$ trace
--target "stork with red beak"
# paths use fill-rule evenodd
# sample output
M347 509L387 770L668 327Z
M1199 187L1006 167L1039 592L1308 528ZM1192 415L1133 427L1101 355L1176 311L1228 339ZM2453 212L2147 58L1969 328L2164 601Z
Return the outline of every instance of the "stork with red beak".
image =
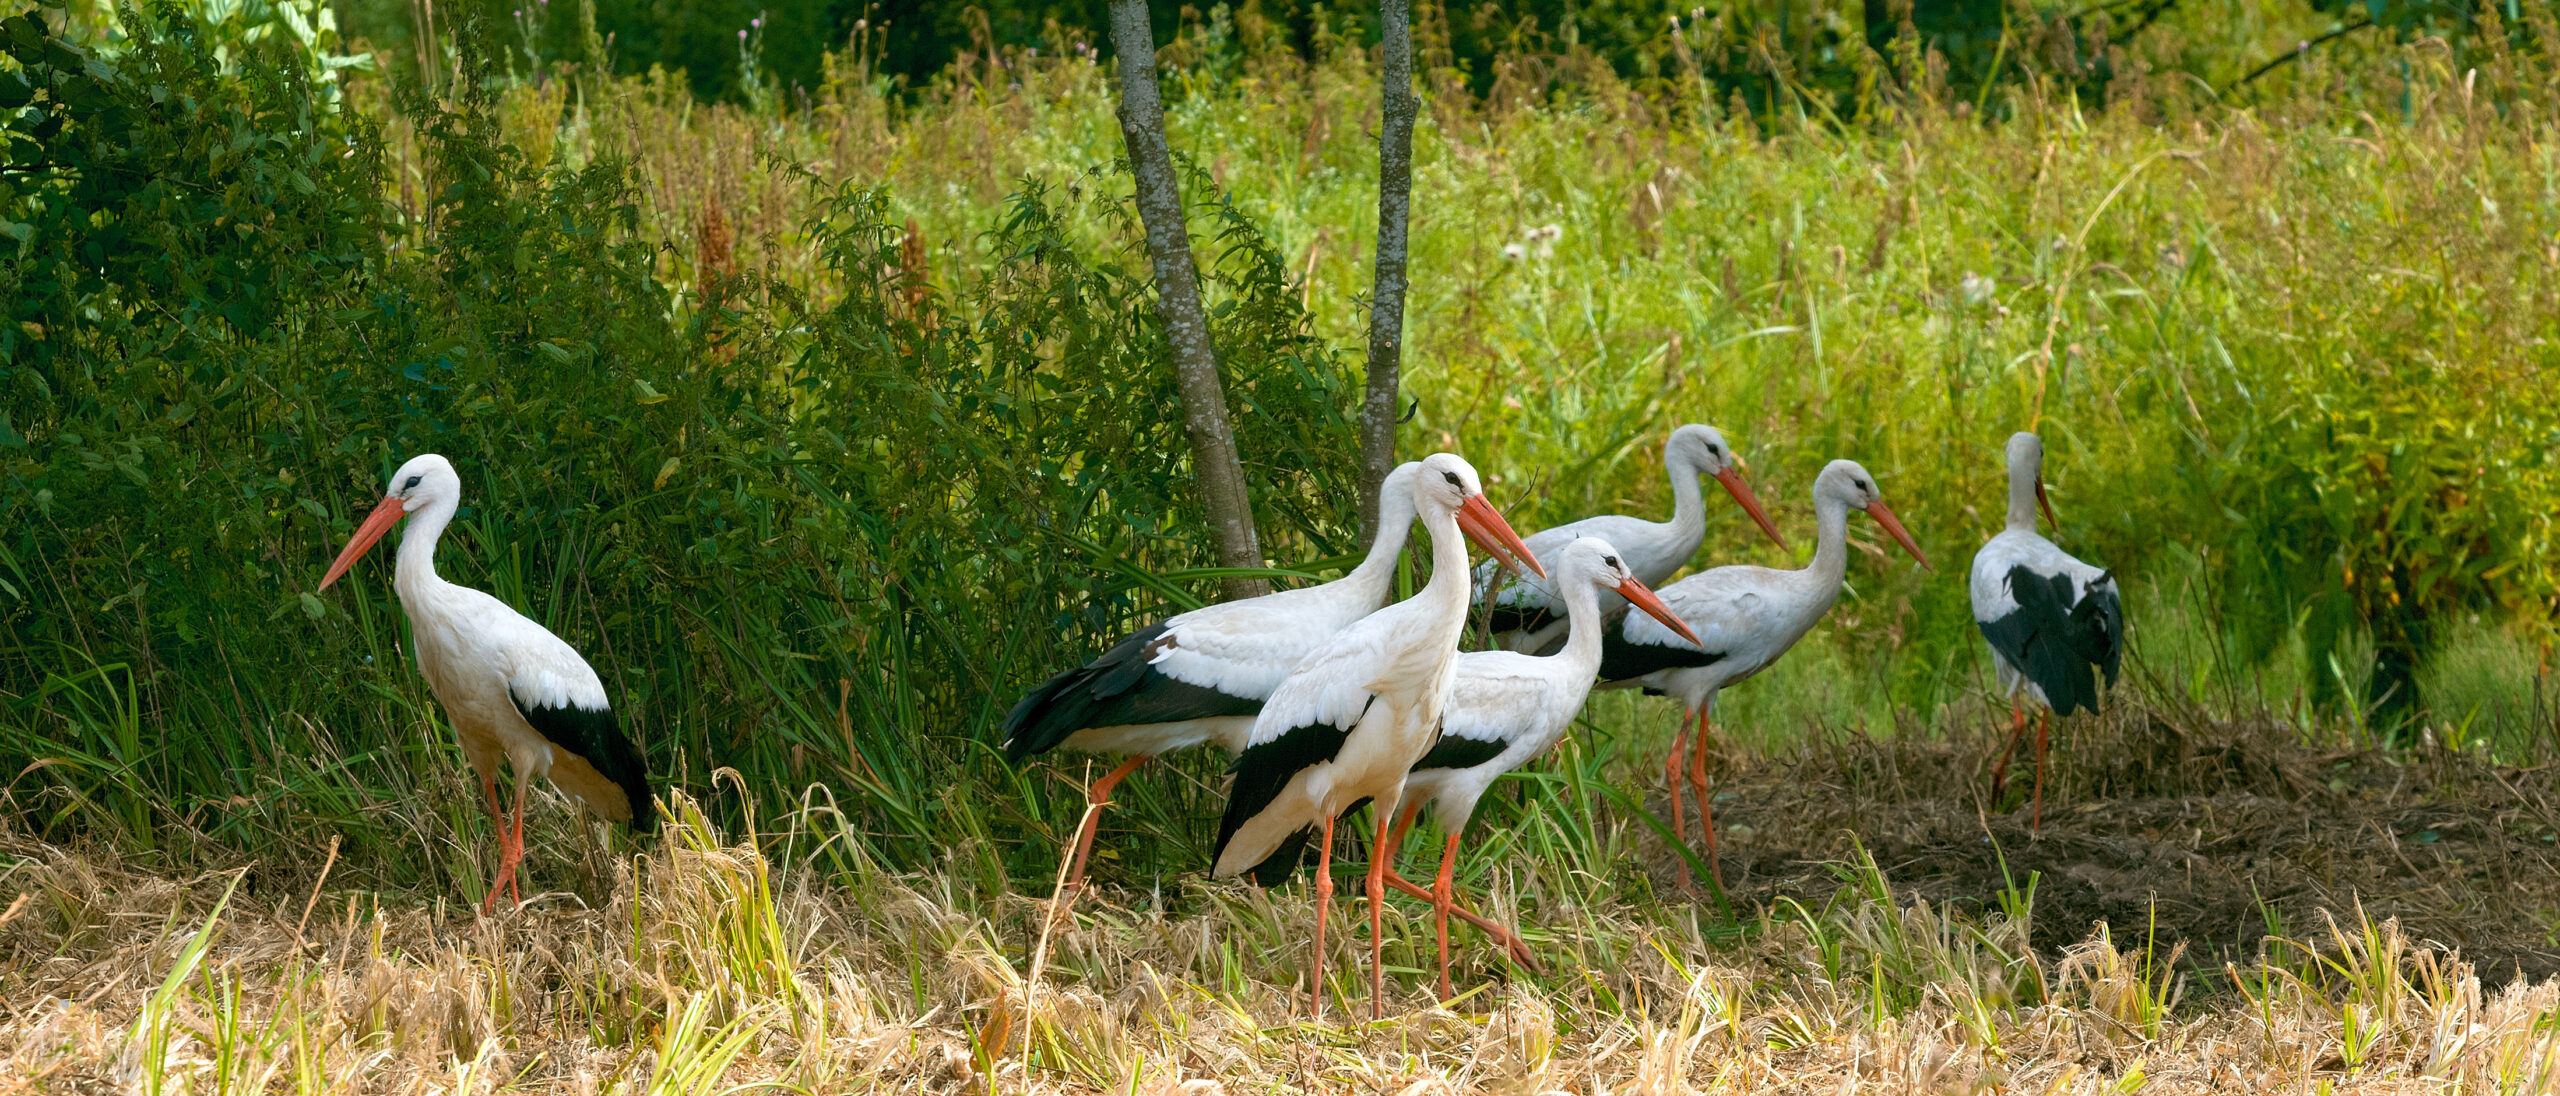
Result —
M1601 662L1604 631L1599 600L1604 591L1616 595L1678 636L1697 643L1692 630L1641 581L1618 551L1599 537L1580 537L1561 548L1552 581L1565 600L1570 627L1561 651L1543 658L1504 650L1459 653L1437 743L1413 767L1406 779L1404 804L1386 859L1392 864L1393 852L1419 808L1431 804L1444 841L1437 877L1426 897L1434 904L1441 998L1450 999L1448 920L1455 910L1453 874L1460 841L1478 801L1497 779L1542 755L1560 740L1584 705ZM1494 928L1487 931L1517 955L1526 954L1514 933ZM1389 883L1412 894L1421 889L1399 877Z
M361 523L318 586L325 591L402 518L416 517L398 549L393 586L410 621L417 663L459 737L466 758L481 782L488 810L499 826L501 861L481 910L490 912L503 891L522 901L516 874L523 855L524 804L532 777L541 775L594 814L643 832L653 827L655 808L643 758L618 726L598 674L567 643L489 594L446 582L435 573L433 552L461 502L461 483L451 464L438 454L413 457L394 474L388 494ZM502 815L495 783L501 758L515 769L512 813Z
M1819 473L1812 492L1817 522L1817 549L1809 566L1793 571L1741 565L1716 568L1690 576L1659 591L1662 601L1688 626L1689 634L1678 634L1654 618L1632 615L1605 639L1599 677L1607 687L1641 686L1648 694L1677 696L1685 705L1684 727L1665 766L1675 835L1685 842L1678 766L1690 720L1696 727L1689 781L1698 802L1711 870L1721 882L1706 761L1713 701L1721 688L1756 675L1790 650L1834 605L1845 578L1848 515L1853 509L1865 512L1926 569L1927 559L1881 496L1873 477L1855 461L1834 460ZM1685 857L1677 869L1685 887L1690 877Z
M1979 628L1992 650L2000 688L2013 702L2013 731L1993 771L1992 800L2001 798L2009 762L2027 726L2020 695L2032 698L2044 709L2036 732L2031 829L2040 829L2045 757L2053 717L2099 707L2101 674L2107 686L2117 682L2125 636L2125 623L2113 573L2076 559L2036 531L2037 509L2057 528L2041 475L2043 448L2037 434L2019 431L2007 443L2008 496L2005 528L1978 551L1970 573L1970 602Z
M1230 877L1280 856L1283 870L1295 867L1298 843L1310 829L1320 829L1315 947L1310 980L1314 1014L1321 1016L1324 926L1332 892L1330 861L1335 819L1363 800L1376 803L1377 824L1366 884L1370 905L1372 1014L1384 1016L1380 934L1389 823L1399 805L1407 773L1436 741L1465 620L1471 581L1459 514L1482 526L1532 573L1544 574L1533 553L1484 497L1475 469L1457 456L1441 452L1423 460L1412 488L1414 505L1432 540L1432 575L1422 590L1345 628L1299 662L1264 704L1234 768L1235 779L1220 830L1213 876Z

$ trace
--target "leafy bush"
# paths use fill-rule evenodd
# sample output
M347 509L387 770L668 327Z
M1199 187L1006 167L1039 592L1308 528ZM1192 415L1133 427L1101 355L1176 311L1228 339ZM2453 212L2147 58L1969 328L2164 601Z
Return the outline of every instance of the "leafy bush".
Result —
M307 588L400 459L433 450L456 460L469 493L439 562L451 579L491 589L588 653L659 774L698 787L729 766L779 801L818 778L853 783L877 854L920 861L943 846L955 814L1009 826L1039 820L980 810L990 725L1020 669L1078 656L1134 609L1182 592L1149 574L1196 563L1169 358L1128 255L1088 260L1054 230L1051 193L1028 188L989 239L1007 260L956 310L935 299L877 191L832 193L809 232L840 292L820 302L753 275L714 278L688 299L656 277L657 244L638 231L631 173L611 157L547 173L502 139L490 83L466 79L453 102L409 99L432 201L414 223L389 206L381 146L369 128L344 138L315 123L316 93L287 66L230 76L181 15L109 58L82 55L24 17L6 23L11 53L43 95L20 93L11 230L24 244L0 274L17 323L0 335L1 510L0 767L32 770L9 791L48 830L254 846L346 831L379 870L406 873L379 809L462 781L376 569L321 599ZM1349 382L1343 364L1311 336L1267 240L1215 198L1202 206L1220 241L1208 276L1267 534L1276 551L1332 553L1349 530ZM414 820L446 833L479 824L460 809ZM467 858L428 866L467 883Z

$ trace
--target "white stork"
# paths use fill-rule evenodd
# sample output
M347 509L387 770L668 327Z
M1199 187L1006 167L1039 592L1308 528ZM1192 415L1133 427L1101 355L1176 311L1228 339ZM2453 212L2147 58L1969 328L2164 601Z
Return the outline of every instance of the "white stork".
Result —
M1744 565L1720 567L1692 575L1659 591L1662 599L1698 639L1679 636L1655 620L1631 615L1605 639L1599 677L1607 687L1641 686L1647 693L1679 697L1687 717L1666 764L1675 835L1685 841L1678 768L1687 735L1686 720L1696 721L1695 743L1689 778L1697 799L1711 867L1721 885L1706 763L1713 701L1720 688L1751 677L1779 659L1827 613L1843 584L1848 550L1846 528L1850 510L1864 510L1925 569L1927 559L1880 495L1872 475L1852 460L1834 460L1819 473L1812 492L1817 522L1817 547L1810 565L1794 571ZM1684 887L1690 882L1685 858L1678 869Z
M533 776L541 775L595 814L645 833L653 824L655 808L643 758L617 725L600 678L569 644L489 594L446 582L435 573L433 556L440 537L459 507L462 484L449 461L427 453L409 460L393 474L390 492L362 522L319 584L325 591L401 518L417 517L398 548L394 588L410 621L418 665L458 735L465 756L481 781L488 809L498 824L502 859L482 910L489 913L502 890L522 901L515 874L523 855L524 801ZM512 821L500 811L495 779L503 757L515 771Z
M1600 515L1539 531L1526 540L1533 553L1554 553L1581 536L1599 537L1616 546L1636 579L1650 586L1666 582L1694 557L1707 531L1700 477L1713 477L1781 550L1786 543L1741 475L1742 459L1714 427L1689 423L1674 430L1665 445L1663 458L1674 497L1674 510L1669 522L1653 522L1627 515ZM1552 581L1517 575L1494 594L1489 626L1507 650L1537 652L1546 649L1565 626L1565 604ZM1502 577L1499 559L1480 565L1476 578L1479 597ZM1602 594L1600 620L1612 623L1625 612L1626 602L1613 593Z
M1977 552L1970 573L1970 599L1974 617L1993 654L2000 688L2013 702L2013 733L1994 768L1992 800L2000 798L2007 765L2027 725L2019 696L2023 690L2044 707L2035 743L2036 777L2031 828L2040 829L2044 761L2052 717L2098 708L2100 670L2108 686L2117 680L2125 633L2119 594L2111 573L2070 556L2036 531L2037 507L2053 520L2040 472L2043 450L2037 434L2019 431L2007 441L2008 491L2006 526Z
M1458 515L1465 512L1535 571L1537 559L1484 497L1476 471L1462 459L1444 452L1424 459L1411 493L1432 542L1432 578L1414 597L1375 612L1339 632L1299 663L1266 701L1235 764L1235 777L1220 831L1213 877L1229 877L1271 861L1283 873L1296 866L1298 845L1312 827L1322 831L1318 873L1315 948L1310 978L1314 1015L1321 1016L1324 926L1333 888L1329 870L1335 819L1364 800L1377 803L1377 826L1366 883L1371 915L1373 1014L1383 1016L1380 918L1390 821L1401 797L1405 775L1435 742L1466 615L1470 581L1466 546L1459 536Z
M1453 873L1459 842L1479 799L1499 777L1544 754L1568 730L1593 685L1602 653L1601 592L1610 591L1693 643L1696 635L1640 580L1610 543L1593 536L1570 541L1554 558L1553 580L1565 601L1569 630L1560 652L1542 657L1506 651L1465 652L1458 655L1437 742L1407 774L1403 807L1385 858L1392 875L1394 850L1419 808L1436 804L1435 815L1445 838L1437 876L1429 893L1397 876L1390 884L1434 903L1441 997L1446 1000L1453 994L1449 976L1448 918L1454 910ZM1517 955L1524 952L1515 935L1496 927L1487 931Z
M1013 763L1056 749L1125 755L1127 759L1089 787L1089 804L1076 839L1066 884L1074 887L1083 875L1102 808L1119 780L1154 756L1210 742L1240 753L1250 736L1256 712L1297 662L1345 627L1379 609L1391 591L1396 562L1415 517L1413 485L1423 462L1408 462L1393 470L1382 484L1380 518L1375 539L1364 562L1335 582L1204 607L1177 615L1130 635L1087 664L1055 675L1023 696L1006 717L1004 749ZM1471 515L1459 517L1460 529L1490 552L1502 547Z

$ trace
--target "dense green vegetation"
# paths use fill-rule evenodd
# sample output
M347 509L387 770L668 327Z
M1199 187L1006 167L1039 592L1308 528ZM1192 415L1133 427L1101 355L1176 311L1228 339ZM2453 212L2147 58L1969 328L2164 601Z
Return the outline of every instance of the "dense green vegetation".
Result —
M1019 688L1140 620L1215 588L1195 527L1166 356L1153 324L1101 65L1014 48L899 88L876 41L833 56L809 94L706 107L673 80L533 73L488 29L455 31L460 69L433 94L335 67L325 36L212 34L173 8L73 45L23 16L6 25L9 170L0 180L10 326L0 330L0 767L18 824L51 841L88 837L196 857L306 849L343 833L358 877L476 893L480 820L376 564L316 597L317 574L399 460L425 450L454 458L470 495L441 565L562 632L594 660L661 774L706 794L724 766L774 805L821 785L881 862L948 861L990 887L1045 873L1080 801L1057 769L1011 770L992 754L993 724ZM1941 568L1933 575L1862 562L1832 623L1784 668L1731 698L1727 722L1760 741L1978 717L1987 676L1964 604L1963 561L1997 521L1998 443L2013 428L2046 431L2066 543L2129 576L2147 689L2546 757L2554 732L2531 722L2560 607L2560 396L2551 382L2560 228L2553 20L2537 5L2474 45L2382 38L2287 66L2240 98L2174 75L2170 41L2088 98L2074 60L2011 35L2012 79L1964 90L1908 38L1846 96L1743 97L1533 44L1434 89L1418 138L1407 450L1463 450L1526 529L1607 508L1664 509L1658 441L1677 422L1716 422L1746 449L1764 497L1799 531L1811 473L1834 455L1866 462ZM1349 544L1356 331L1374 209L1373 82L1357 37L1259 35L1241 18L1187 24L1167 86L1265 544L1276 562L1320 574ZM1586 819L1662 713L1614 696L1535 794L1503 806L1610 870ZM1217 762L1123 790L1117 872L1143 880L1201 862ZM1776 560L1725 514L1704 558Z

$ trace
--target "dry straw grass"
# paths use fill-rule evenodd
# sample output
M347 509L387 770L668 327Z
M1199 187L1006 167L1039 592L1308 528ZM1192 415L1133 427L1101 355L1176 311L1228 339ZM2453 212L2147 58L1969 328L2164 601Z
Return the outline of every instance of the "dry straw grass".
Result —
M953 878L895 877L864 867L786 869L716 833L688 801L659 847L597 879L594 905L558 892L495 922L368 893L244 893L238 872L168 880L112 856L8 839L10 909L0 933L0 1091L725 1093L760 1086L806 1091L1199 1093L1219 1090L1562 1093L1797 1092L2544 1092L2560 1077L2560 980L2488 989L2468 962L2350 910L2299 941L2272 940L2255 963L2229 965L2207 1001L2184 1001L2196 981L2176 950L2106 925L2056 958L2029 949L2021 916L1968 917L1900 897L1868 861L1824 909L1782 903L1737 938L1656 906L1583 910L1578 921L1623 960L1486 983L1445 1009L1403 986L1389 1022L1305 1024L1290 983L1307 908L1299 894L1213 888L1177 909L1146 895L1087 901L1056 937L1054 964L1028 1009L1019 972L1046 903L971 892ZM827 815L810 811L767 846L807 848ZM1408 945L1427 923L1403 909L1388 925Z

